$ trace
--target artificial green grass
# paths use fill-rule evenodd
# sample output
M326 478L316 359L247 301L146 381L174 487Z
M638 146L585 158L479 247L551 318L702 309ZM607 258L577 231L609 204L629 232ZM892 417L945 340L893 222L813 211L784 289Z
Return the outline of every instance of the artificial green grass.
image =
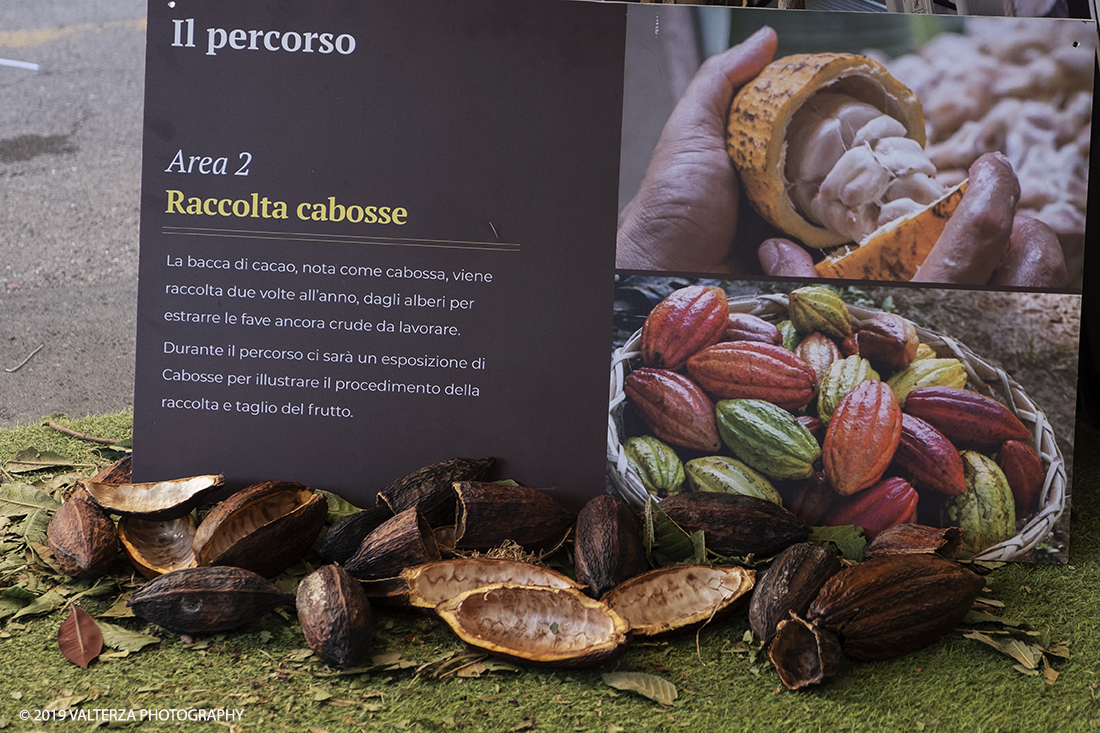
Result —
M437 659L464 653L463 645L434 619L394 610L375 608L375 654L388 656L389 669L380 664L363 673L344 674L302 654L306 644L292 611L272 613L243 629L189 644L136 618L107 619L126 628L161 635L162 642L125 656L101 656L84 671L61 657L55 639L64 611L4 621L0 637L0 730L90 730L93 722L22 722L18 714L54 705L95 715L95 710L226 708L242 712L233 724L242 730L575 731L973 731L1100 730L1100 614L1095 599L1100 583L1100 459L1100 433L1082 422L1078 428L1068 566L1006 565L986 576L992 596L1005 603L1004 613L1049 633L1051 643L1068 642L1071 656L1053 665L1060 674L1053 685L1016 671L1006 656L957 632L921 652L878 663L848 663L837 677L801 694L785 691L767 660L742 640L748 627L744 612L695 634L635 644L608 669L653 673L676 685L680 696L670 707L605 685L599 672L521 668L487 669L476 677L434 676L445 668ZM27 446L55 451L81 462L93 462L97 447L38 425L0 431L0 465ZM126 437L132 415L126 413L65 422L82 432L114 438ZM234 730L223 725L182 721L132 723L134 730ZM101 596L85 595L80 604L92 614L104 611L124 587ZM0 579L0 590L34 570ZM91 587L87 581L69 588Z

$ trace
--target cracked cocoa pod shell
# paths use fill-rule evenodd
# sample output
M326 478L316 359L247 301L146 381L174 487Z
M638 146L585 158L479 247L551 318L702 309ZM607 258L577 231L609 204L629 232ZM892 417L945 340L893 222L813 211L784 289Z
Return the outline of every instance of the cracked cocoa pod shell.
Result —
M603 494L588 501L578 515L575 533L575 563L577 580L589 587L591 595L598 598L622 582L647 570L648 565L642 539L641 522L622 498L609 494Z
M407 601L413 607L434 610L438 605L472 589L508 582L516 585L583 589L581 584L549 568L513 560L482 557L457 557L424 564L401 571L407 586Z
M753 593L749 607L749 622L755 636L767 646L771 643L778 625L793 614L803 616L824 583L841 569L841 563L835 554L821 545L802 541L789 547L778 556L760 578Z
M342 518L332 525L326 533L319 548L319 554L330 563L344 563L356 553L364 538L383 523L394 516L393 511L386 505L369 508Z
M59 568L66 574L75 578L96 578L104 575L113 563L118 547L118 539L114 522L91 501L77 493L61 504L49 521L47 528L48 543Z
M153 520L175 519L191 512L211 492L223 484L224 477L220 475L204 475L165 481L144 483L98 483L94 481L85 482L83 486L94 502L110 514L139 516L144 519Z
M943 528L907 523L893 526L882 531L864 548L864 560L882 555L918 553L935 553L952 560L957 559L962 543L962 530L958 527L949 527Z
M294 596L283 591L257 573L239 567L217 566L175 570L148 582L133 593L128 603L134 614L172 632L184 634L205 634L231 630L246 625L279 606L294 605Z
M299 583L296 595L297 616L309 646L320 659L333 666L350 667L368 655L373 638L372 613L369 602L359 582L339 565L327 565L309 574Z
M609 606L628 621L632 634L636 636L650 636L693 629L725 615L740 605L752 590L755 580L755 571L737 566L686 565L658 568L629 579L606 594L603 599Z
M481 459L455 458L441 461L422 468L396 481L378 493L377 500L379 504L389 507L391 514L397 514L411 507L417 507L432 528L453 523L455 515L456 497L452 484L456 481L479 481L484 479L495 462L493 456Z
M458 497L456 520L455 547L459 549L487 550L500 545L506 541L513 541L529 551L558 546L571 529L576 516L543 490L509 484L473 481L460 481L453 484Z
M350 558L345 566L349 573L357 579L367 581L378 581L398 578L404 569L441 559L432 529L416 507L412 507L389 519L365 537L355 555ZM385 583L380 589L380 594L387 595L404 593L404 584Z
M199 565L229 565L248 569L267 577L274 577L301 558L312 545L327 519L327 501L324 495L299 483L274 481L254 485L235 493L215 507L201 522L196 532L193 544Z
M933 643L956 627L970 609L984 584L984 579L954 562L936 554L900 554L876 557L845 569L826 582L806 613L808 621L837 635L846 656L861 661L885 659L918 650Z
M151 579L170 571L197 566L193 545L196 526L193 515L189 514L179 518L170 520L147 520L133 516L121 517L117 526L120 543L131 563L144 577Z
M90 481L94 483L105 484L131 484L132 453L124 456L109 466L103 469L91 477Z
M661 500L660 507L675 523L689 533L702 531L708 549L725 556L748 556L767 557L778 553L794 543L805 541L809 536L809 528L791 512L776 504L753 496L725 493L703 492L689 492Z
M768 650L769 658L777 671L784 686L793 691L802 689L820 683L838 672L843 662L841 645L833 633L808 623L800 617L795 616L780 621Z
M572 588L549 588L501 583L467 591L437 607L436 612L464 642L487 652L527 664L556 667L592 668L613 660L624 651L629 637L629 623L604 603Z

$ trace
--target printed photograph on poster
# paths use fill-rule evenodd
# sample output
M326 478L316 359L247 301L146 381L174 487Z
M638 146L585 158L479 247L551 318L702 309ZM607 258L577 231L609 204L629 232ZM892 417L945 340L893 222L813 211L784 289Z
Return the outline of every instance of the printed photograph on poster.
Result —
M1093 21L1037 18L961 17L863 13L781 13L739 8L632 7L628 16L627 69L636 63L648 71L626 75L617 262L619 269L940 283L1077 290L1081 289L1096 32Z
M872 287L837 288L822 284L708 280L620 275L617 283L608 432L609 473L615 490L636 506L688 492L743 493L780 504L810 527L852 527L867 540L899 523L962 528L962 557L1064 564L1068 556L1068 500L1073 452L1081 297L1073 294Z

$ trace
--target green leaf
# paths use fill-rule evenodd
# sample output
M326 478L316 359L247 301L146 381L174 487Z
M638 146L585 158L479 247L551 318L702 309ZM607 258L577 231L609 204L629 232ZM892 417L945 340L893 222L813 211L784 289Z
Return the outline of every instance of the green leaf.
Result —
M20 483L8 483L0 487L0 516L16 517L32 515L36 513L48 513L57 509L61 505L58 501L28 484Z
M650 564L656 567L661 567L689 562L701 563L706 562L706 552L702 532L690 534L680 527L663 512L656 501L649 499L645 507L645 516L643 532L643 540Z
M56 588L48 591L44 594L25 606L12 616L13 620L24 616L31 616L50 612L64 605L67 601L66 597Z
M9 473L23 473L58 467L73 467L77 466L86 467L92 464L82 464L71 461L63 456L51 451L40 451L35 448L28 448L9 460L5 466L5 470Z
M1037 670L1043 658L1043 654L1040 648L1017 639L1011 639L999 640L979 632L964 633L965 638L973 639L989 645L1014 659L1023 667L1028 670Z
M33 593L19 586L13 586L5 589L0 595L0 619L16 613L33 601L37 597Z
M327 519L327 524L331 525L346 516L360 512L362 509L353 505L338 495L325 490L320 490L320 493L326 497L328 510Z
M673 684L661 677L645 673L627 672L613 672L600 674L604 683L616 689L636 692L663 705L671 705L678 697L677 689Z
M862 562L864 549L867 543L861 527L853 525L843 525L839 526L824 526L811 528L809 541L820 544L831 543L837 546L844 557L855 562Z
M41 545L48 545L47 529L50 521L51 515L44 511L36 511L25 518L14 531L15 534L22 537L26 542Z
M148 646L160 643L161 639L145 634L129 630L117 625L101 621L96 621L103 638L103 643L107 646L117 650L129 652L136 652Z

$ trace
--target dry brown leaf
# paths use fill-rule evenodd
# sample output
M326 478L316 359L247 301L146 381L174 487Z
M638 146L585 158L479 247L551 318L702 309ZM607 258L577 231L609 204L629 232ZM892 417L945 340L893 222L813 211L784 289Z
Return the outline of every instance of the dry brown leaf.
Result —
M58 645L62 653L68 660L81 667L86 669L89 663L99 655L103 648L103 638L100 630L94 619L78 606L72 605L69 616L59 629L57 637Z

